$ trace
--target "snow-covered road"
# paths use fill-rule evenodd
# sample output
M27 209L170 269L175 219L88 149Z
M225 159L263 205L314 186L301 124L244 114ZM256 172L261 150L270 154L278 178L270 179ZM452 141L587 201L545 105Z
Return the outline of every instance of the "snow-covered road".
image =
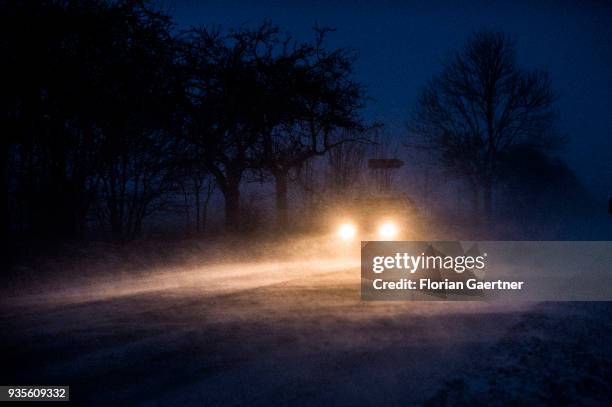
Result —
M511 400L516 394L504 386L526 386L527 401L539 402L557 385L550 372L569 378L571 369L579 369L575 382L562 381L568 392L555 391L570 402L592 385L607 385L606 390L592 393L595 405L608 398L610 385L611 325L609 304L491 304L480 302L362 302L359 297L359 263L349 257L298 260L244 262L155 270L135 276L109 277L66 283L53 291L30 292L2 303L2 383L71 385L71 399L97 405L123 404L136 405L370 405L445 404L449 397L471 403L484 399L494 403ZM583 359L562 358L567 353L580 352ZM506 395L494 398L486 392L499 391Z

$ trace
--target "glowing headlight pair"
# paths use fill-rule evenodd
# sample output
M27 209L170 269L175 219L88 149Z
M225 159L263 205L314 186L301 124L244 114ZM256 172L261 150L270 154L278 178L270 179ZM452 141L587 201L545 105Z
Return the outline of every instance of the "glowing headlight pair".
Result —
M378 236L385 240L389 240L394 238L398 233L398 228L394 223L390 222L384 222L379 226L378 231ZM342 240L349 241L354 239L357 233L357 229L354 224L346 223L339 226L338 235Z

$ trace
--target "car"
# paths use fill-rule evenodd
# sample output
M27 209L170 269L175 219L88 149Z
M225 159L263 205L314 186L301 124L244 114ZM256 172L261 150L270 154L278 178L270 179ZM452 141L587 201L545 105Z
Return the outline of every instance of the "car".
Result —
M417 209L412 200L406 195L389 194L385 195L372 195L362 196L344 203L331 206L327 224L333 226L338 239L348 242L356 240L373 240L386 241L415 239L419 234L419 218Z

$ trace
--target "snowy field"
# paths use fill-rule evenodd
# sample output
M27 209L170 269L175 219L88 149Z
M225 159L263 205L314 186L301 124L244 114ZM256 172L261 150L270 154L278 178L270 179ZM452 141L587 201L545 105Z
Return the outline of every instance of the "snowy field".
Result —
M238 253L212 258L219 248L197 248L173 261L130 258L126 263L119 253L71 263L58 258L50 267L66 269L64 273L44 273L40 279L11 281L0 303L1 376L3 384L71 385L71 400L92 405L308 405L506 405L526 402L553 405L609 405L612 394L612 305L608 303L551 303L495 304L480 302L362 302L359 297L359 261L353 251L326 250L309 252L304 244L281 249L268 248L259 254Z

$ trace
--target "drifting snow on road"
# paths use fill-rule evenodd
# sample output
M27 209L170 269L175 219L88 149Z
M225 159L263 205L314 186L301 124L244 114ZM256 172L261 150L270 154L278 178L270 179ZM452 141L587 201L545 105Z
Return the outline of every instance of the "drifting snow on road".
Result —
M453 401L500 403L522 401L540 402L553 395L561 402L574 404L587 394L593 405L609 399L611 354L609 342L612 332L609 304L491 304L483 302L361 302L359 260L354 256L328 256L262 259L198 265L196 261L132 275L94 277L62 283L61 289L42 292L28 291L10 306L4 301L2 317L2 383L47 384L70 384L72 399L100 406L115 403L135 405L270 405L303 405L444 404Z
M337 272L350 268L359 268L359 261L352 258L332 258L320 260L282 261L251 263L235 263L186 268L179 268L149 272L144 275L130 277L97 279L77 285L66 284L60 289L50 292L40 293L23 297L20 302L29 303L49 302L54 303L74 303L104 300L109 300L119 297L176 290L185 290L198 292L202 295L216 295L229 293L277 284L297 279L310 277L332 272Z

